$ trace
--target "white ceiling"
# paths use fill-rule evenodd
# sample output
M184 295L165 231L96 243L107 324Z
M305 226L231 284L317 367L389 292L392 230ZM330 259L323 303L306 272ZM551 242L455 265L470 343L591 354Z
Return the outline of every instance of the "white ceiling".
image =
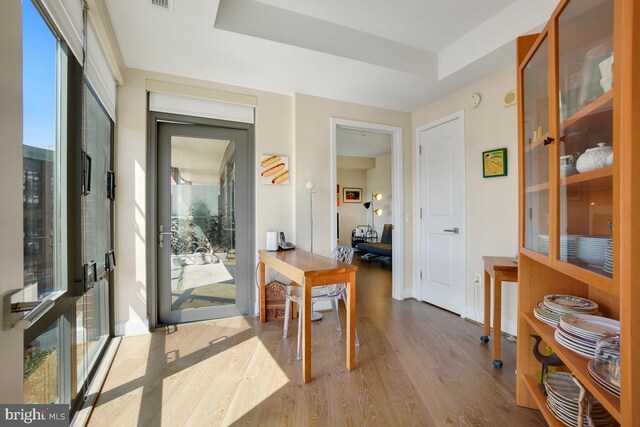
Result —
M202 139L198 138L178 137L172 137L171 144L171 166L179 169L184 179L188 181L192 181L192 185L211 185L215 186L219 185L219 180L221 165L225 153L230 142L229 140Z
M549 17L558 0L214 0L174 0L171 12L150 5L150 0L105 0L126 66L286 94L301 93L404 111L412 111L448 93L513 63L515 59L514 37L539 28Z
M391 152L391 135L375 132L362 131L338 127L336 134L336 143L337 155L342 156L350 156L375 158Z
M344 26L399 43L430 52L436 53L502 9L516 0L347 0L255 0L259 2Z

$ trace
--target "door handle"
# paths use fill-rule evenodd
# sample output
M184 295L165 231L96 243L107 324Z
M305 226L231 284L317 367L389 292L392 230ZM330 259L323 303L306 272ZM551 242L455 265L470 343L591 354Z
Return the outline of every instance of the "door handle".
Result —
M442 231L455 234L459 234L459 228L457 227L450 229L445 229Z
M164 231L164 227L165 226L161 225L159 227L158 237L159 243L159 247L163 248L164 246L164 236L167 235L171 235L174 233L170 231L167 231L169 232Z

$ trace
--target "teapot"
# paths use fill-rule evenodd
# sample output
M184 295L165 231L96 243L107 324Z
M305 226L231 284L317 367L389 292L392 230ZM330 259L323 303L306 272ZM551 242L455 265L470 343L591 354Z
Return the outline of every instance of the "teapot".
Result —
M609 146L605 142L597 143L597 147L587 149L578 159L576 163L576 168L578 172L583 173L598 169L607 166L607 159L613 152L613 148Z

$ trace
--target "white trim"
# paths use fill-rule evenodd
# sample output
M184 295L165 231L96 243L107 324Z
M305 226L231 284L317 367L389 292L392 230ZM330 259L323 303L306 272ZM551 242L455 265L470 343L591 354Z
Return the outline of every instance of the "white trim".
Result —
M404 219L403 174L403 136L401 127L358 121L336 118L330 118L330 127L331 142L330 151L330 169L331 189L335 189L337 184L337 127L363 131L371 131L392 135L392 149L391 153L392 163L392 192L393 196L392 207L393 240L392 275L392 297L397 300L405 299L404 284ZM335 234L337 209L336 202L334 197L331 204L331 223L332 247L336 247L337 239Z
M254 124L254 108L249 106L191 97L155 92L149 92L149 111L163 112L183 115L232 121L237 122Z
M79 63L83 65L83 10L82 1L78 0L42 0L42 3L53 22L57 30L69 47Z
M457 112L416 128L415 137L415 144L416 172L414 175L414 200L416 200L414 208L414 223L417 237L414 241L414 261L416 268L416 277L418 283L414 285L416 298L420 301L424 300L422 296L422 281L420 277L421 267L421 248L422 224L420 216L421 196L420 172L421 168L421 157L419 154L419 149L420 133L424 131L458 119L462 130L463 139L462 174L463 197L461 205L462 214L461 227L461 237L464 242L465 251L464 256L463 267L465 278L467 267L467 222L466 201L467 197L466 190L466 147L465 118L464 109ZM460 313L464 313L467 302L466 296L467 292L465 281L462 292L457 303Z
M405 288L404 291L404 297L405 299L409 298L413 298L417 299L414 292L415 288Z
M117 322L116 326L115 335L118 336L126 336L145 335L150 333L149 328L148 320L136 319L124 321Z

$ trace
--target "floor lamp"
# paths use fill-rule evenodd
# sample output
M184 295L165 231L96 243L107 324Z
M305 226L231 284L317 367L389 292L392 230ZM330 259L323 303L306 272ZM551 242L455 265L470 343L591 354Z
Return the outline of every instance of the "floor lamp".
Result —
M313 210L313 195L316 191L316 175L309 172L306 176L305 188L309 191L310 207L310 252L313 253L313 235L314 231ZM312 311L311 321L318 321L323 318L323 314L316 311Z
M310 252L313 253L313 235L314 231L313 210L313 195L316 191L316 175L311 173L306 175L306 179L305 188L309 191L310 207Z
M375 216L381 216L383 213L382 209L379 208L377 209L374 208L374 201L376 200L380 201L382 198L382 193L378 192L376 193L372 193L371 201L367 202L366 202L362 205L367 209L371 208L372 218L371 228L375 231Z

